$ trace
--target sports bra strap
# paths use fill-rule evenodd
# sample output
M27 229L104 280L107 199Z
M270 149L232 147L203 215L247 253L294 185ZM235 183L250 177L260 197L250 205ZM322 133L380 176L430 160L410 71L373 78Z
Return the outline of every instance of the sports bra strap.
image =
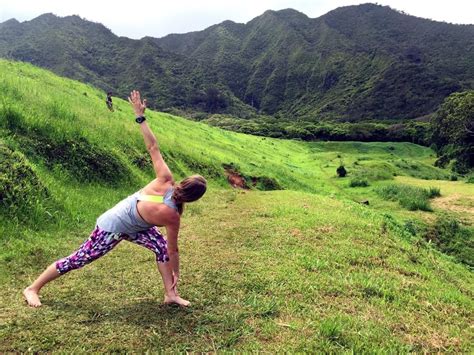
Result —
M139 201L145 201L159 203L163 203L164 199L164 196L156 195L140 195L138 198Z

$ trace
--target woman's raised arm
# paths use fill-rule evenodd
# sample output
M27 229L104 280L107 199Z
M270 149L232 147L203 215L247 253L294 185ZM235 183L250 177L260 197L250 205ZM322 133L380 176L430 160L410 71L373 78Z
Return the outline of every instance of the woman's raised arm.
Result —
M146 108L146 98L142 102L139 91L133 90L128 99L132 106L137 117L136 121L140 124L140 129L143 136L146 147L150 154L157 178L164 182L173 180L172 174L169 168L165 162L160 152L157 140L147 123L144 117L144 113Z

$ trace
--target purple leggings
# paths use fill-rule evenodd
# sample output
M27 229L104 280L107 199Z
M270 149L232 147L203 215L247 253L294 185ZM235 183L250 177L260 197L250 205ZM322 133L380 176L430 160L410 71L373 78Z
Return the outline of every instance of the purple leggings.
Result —
M106 232L98 227L96 227L88 239L81 245L79 249L72 254L56 262L56 268L59 273L63 274L75 269L78 269L99 258L114 248L120 241L125 240L141 245L151 250L155 253L157 262L165 262L169 261L166 241L156 227L140 232L133 236L121 233Z

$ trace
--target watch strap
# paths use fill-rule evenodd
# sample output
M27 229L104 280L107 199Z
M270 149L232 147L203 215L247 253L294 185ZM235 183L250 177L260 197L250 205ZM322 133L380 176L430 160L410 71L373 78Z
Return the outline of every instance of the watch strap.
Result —
M137 116L135 120L136 122L140 124L144 122L146 120L145 116Z

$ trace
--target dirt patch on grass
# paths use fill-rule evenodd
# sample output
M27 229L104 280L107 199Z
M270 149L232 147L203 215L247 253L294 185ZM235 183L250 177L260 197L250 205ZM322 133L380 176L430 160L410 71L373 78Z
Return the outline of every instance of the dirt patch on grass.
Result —
M239 173L235 171L230 169L226 169L225 172L228 181L231 186L235 188L246 189L248 189L245 180Z
M279 190L283 189L276 179L266 176L253 176L242 173L237 165L231 163L229 164L223 164L224 170L228 181L233 188L248 189L253 188L264 191Z
M458 193L455 193L448 196L436 198L432 200L432 205L437 208L444 210L456 212L462 212L469 213L474 215L474 197L462 195Z
M317 226L316 231L319 233L323 234L327 234L335 232L336 229L335 228L333 225L326 225L318 227Z

